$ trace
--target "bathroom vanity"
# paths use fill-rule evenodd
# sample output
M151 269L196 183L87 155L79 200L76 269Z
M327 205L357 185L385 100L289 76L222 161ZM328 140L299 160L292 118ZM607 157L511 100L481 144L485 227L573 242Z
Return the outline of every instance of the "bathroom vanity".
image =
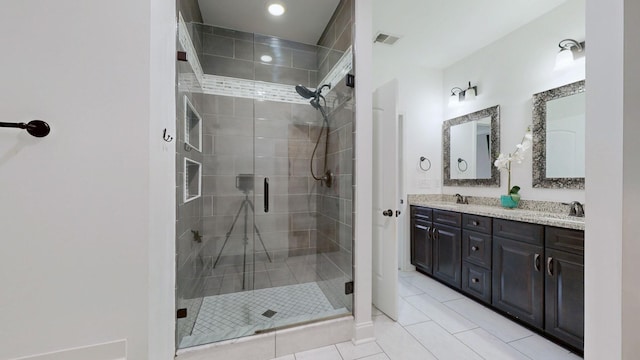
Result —
M492 206L464 205L441 201L418 201L410 199L411 208L410 219L411 263L421 272L490 307L517 319L552 338L577 349L584 350L584 219L559 214L528 210L510 210Z

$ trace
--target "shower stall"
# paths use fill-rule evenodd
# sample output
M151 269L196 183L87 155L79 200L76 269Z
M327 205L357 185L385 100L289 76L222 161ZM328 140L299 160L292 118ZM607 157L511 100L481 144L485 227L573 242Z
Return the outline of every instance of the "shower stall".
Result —
M247 336L304 323L350 315L353 305L352 284L353 141L354 106L353 89L346 85L345 78L354 73L351 47L353 1L341 1L317 45L304 44L268 35L256 34L194 22L181 16L178 30L176 165L176 262L177 348L183 348Z

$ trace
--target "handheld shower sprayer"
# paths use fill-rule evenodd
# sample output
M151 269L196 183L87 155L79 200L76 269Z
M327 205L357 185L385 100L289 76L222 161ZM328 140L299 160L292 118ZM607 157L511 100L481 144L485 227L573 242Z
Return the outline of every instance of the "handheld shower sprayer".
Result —
M314 91L313 91L302 85L295 86L296 92L305 99L310 99L310 105L314 108L320 111L323 118L323 125L315 145L310 161L310 169L312 177L316 180L318 180L328 187L332 187L333 177L333 173L327 169L327 161L328 139L329 127L328 118L325 110L321 104L320 100L324 101L324 105L326 108L326 99L320 94L324 88L331 88L331 84L323 84ZM325 138L324 174L322 177L318 177L314 174L313 165L313 160L323 132L326 127Z

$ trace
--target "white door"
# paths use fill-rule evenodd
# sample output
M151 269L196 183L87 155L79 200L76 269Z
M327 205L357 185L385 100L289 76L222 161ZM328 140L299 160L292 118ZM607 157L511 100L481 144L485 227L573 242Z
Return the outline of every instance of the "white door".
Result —
M393 79L373 92L373 192L372 196L373 210L373 304L392 319L397 320L398 314L397 296L398 242L397 236L399 215L397 211L399 207L398 166L398 114L396 106L397 100L397 80Z

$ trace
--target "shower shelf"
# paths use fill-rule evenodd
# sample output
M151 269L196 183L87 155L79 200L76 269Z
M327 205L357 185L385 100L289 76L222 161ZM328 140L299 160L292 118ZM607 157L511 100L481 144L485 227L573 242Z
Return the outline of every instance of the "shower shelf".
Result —
M193 149L201 152L202 146L202 119L200 115L190 101L186 95L184 97L184 106L185 110L184 114L185 134L185 140L186 148Z
M196 161L186 158L184 160L184 173L185 177L184 182L184 202L186 203L201 197L201 190L202 186L201 175L202 164Z

